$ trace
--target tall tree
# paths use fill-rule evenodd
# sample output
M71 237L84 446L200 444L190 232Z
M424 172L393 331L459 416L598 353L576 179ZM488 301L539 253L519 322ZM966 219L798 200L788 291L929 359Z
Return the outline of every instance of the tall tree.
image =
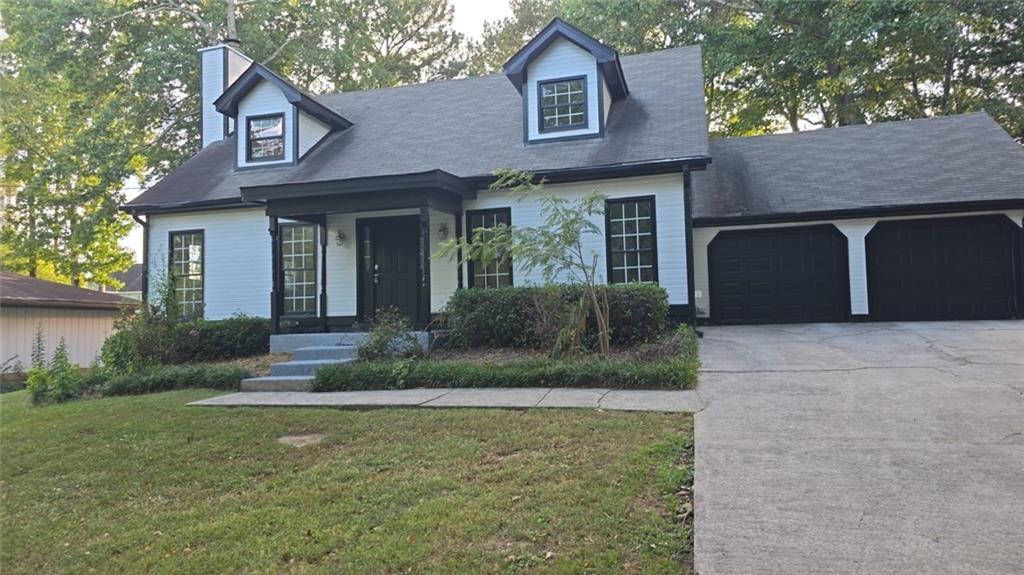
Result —
M132 255L117 245L132 223L116 209L125 200L121 191L126 181L137 179L141 186L166 173L198 149L198 62L194 52L227 36L241 37L246 54L273 67L314 92L382 87L446 77L462 70L456 58L462 39L452 28L452 10L447 0L322 0L315 3L269 0L104 0L93 2L37 0L30 2L1 2L0 13L6 35L0 39L0 99L0 167L5 205L0 242L0 265L11 270L77 283L89 281L116 286L112 273L129 267Z

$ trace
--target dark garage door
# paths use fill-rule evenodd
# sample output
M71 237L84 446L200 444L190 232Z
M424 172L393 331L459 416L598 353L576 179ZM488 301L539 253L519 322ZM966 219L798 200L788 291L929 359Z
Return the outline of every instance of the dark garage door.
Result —
M867 236L866 245L868 264L869 305L872 318L878 320L938 320L1011 318L1014 313L1014 265L1013 230L1009 219L1001 215L960 218L888 221L878 223Z
M711 311L712 321L724 324L846 321L849 308L849 296L846 238L834 227L830 225L720 232L708 246Z

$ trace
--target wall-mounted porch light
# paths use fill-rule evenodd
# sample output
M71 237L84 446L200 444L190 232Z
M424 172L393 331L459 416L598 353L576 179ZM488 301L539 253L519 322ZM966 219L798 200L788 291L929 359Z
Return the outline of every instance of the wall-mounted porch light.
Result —
M348 239L346 233L339 229L336 233L335 239L336 245L343 247L347 247L347 243Z
M438 234L441 240L446 240L448 236L449 230L446 222L442 222L438 228Z

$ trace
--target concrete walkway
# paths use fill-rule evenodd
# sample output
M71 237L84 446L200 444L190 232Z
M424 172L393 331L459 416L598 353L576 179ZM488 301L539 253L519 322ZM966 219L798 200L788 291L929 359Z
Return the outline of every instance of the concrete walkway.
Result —
M703 403L695 390L625 390L546 388L482 388L478 389L419 389L317 393L307 392L239 392L193 402L188 405L237 407L244 406L318 407L359 408L398 406L436 407L550 408L584 408L610 410L666 412L696 412L703 408Z
M695 568L702 575L749 573L879 574L890 573L1021 573L1024 568L1024 321L902 323L708 327L700 349L704 368L698 390L708 406L696 416Z

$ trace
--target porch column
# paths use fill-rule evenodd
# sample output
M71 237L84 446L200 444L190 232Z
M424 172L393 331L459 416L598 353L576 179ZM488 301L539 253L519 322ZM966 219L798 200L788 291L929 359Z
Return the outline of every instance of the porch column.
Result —
M326 276L327 268L326 264L327 258L327 244L328 238L327 217L325 214L319 224L320 232L319 236L320 242L320 294L319 301L321 330L326 333L328 329L327 322L327 280Z
M457 268L457 288L461 290L464 286L463 269L463 264L462 262L463 256L461 247L459 247L456 254ZM461 242L463 233L462 229L463 223L463 213L460 209L455 215L455 233L456 241Z
M270 296L271 298L271 333L276 334L280 333L280 310L279 306L280 298L280 250L279 233L280 229L278 219L275 215L269 218L269 232L271 237L272 251L272 288Z
M430 321L430 236L431 232L430 228L429 207L422 206L419 213L420 233L420 240L419 244L421 277L419 304L419 316L418 321L421 327L426 327Z

